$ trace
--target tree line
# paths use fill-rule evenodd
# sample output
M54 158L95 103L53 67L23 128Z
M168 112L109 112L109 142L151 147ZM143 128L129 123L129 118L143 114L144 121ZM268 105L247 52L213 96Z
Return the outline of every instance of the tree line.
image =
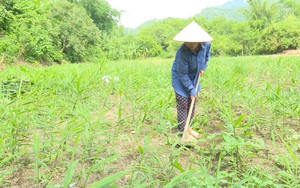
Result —
M238 10L247 18L243 22L223 17L219 17L209 20L199 14L187 19L169 18L158 20L133 32L128 32L127 28L119 24L121 12L112 8L105 0L0 0L0 51L5 63L25 62L50 64L54 62L61 63L65 61L70 62L93 62L105 59L115 60L124 59L132 59L154 57L173 57L180 43L171 40L179 31L192 21L197 21L214 39L212 43L212 55L217 56L230 56L276 54L289 49L296 49L300 47L300 0L280 0L276 1L256 0L247 0L249 7Z

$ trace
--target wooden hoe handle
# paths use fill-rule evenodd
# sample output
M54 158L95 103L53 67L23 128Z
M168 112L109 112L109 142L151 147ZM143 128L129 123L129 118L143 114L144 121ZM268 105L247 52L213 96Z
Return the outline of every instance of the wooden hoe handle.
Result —
M187 132L188 134L189 127L191 116L193 109L194 104L195 102L195 98L192 98L192 99L189 111L188 116L186 120L186 121L183 134L181 140L183 142L187 139L188 135ZM200 71L197 79L196 88L196 92L198 91L198 87L200 80L200 75L201 71Z

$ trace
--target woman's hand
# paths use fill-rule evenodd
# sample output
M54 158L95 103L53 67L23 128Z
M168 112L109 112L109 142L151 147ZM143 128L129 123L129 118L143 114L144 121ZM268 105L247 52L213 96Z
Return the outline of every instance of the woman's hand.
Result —
M197 98L197 94L196 96L190 96L191 100L194 100L192 99Z
M204 72L204 70L200 70L200 76L203 76Z

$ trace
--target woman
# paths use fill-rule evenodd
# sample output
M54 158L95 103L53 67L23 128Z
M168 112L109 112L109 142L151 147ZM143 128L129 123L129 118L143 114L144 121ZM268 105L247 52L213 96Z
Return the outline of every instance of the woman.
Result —
M176 35L173 40L177 41L184 42L178 49L176 53L175 59L172 66L172 85L174 89L176 97L177 109L177 119L179 124L178 127L179 131L183 132L187 119L192 100L195 99L195 102L192 108L191 120L194 115L197 93L201 91L201 86L200 81L196 92L196 85L198 77L203 75L210 57L211 51L211 46L210 42L212 39L196 22L192 22ZM190 128L187 133L189 138L192 139L201 135L195 131Z

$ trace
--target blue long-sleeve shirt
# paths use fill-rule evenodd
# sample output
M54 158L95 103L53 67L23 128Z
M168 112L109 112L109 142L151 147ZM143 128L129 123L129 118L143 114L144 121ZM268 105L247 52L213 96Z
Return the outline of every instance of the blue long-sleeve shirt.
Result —
M185 97L194 96L201 90L201 84L199 81L198 91L196 91L195 87L200 70L205 70L207 66L207 62L209 61L211 53L211 46L210 42L205 42L200 44L200 48L197 54L189 49L184 43L180 46L176 53L175 59L174 59L172 67L172 85L176 93L180 95Z

